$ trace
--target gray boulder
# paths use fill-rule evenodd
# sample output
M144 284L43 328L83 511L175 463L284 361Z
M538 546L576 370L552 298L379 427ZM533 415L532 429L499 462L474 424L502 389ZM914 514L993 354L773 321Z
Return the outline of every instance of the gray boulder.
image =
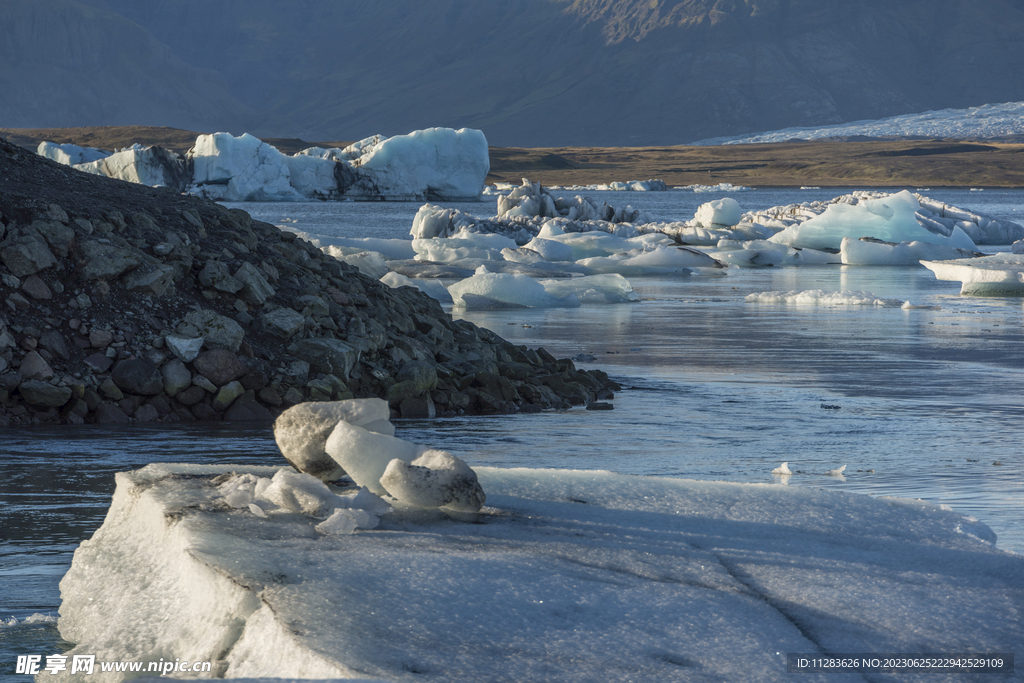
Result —
M150 361L143 358L121 360L113 367L111 378L117 387L126 393L142 395L156 395L162 392L164 387L163 377L159 369Z

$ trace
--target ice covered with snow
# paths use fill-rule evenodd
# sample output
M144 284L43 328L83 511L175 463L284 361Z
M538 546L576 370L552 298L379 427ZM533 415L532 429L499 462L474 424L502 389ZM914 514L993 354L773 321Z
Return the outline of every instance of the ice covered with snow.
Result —
M68 143L64 144L59 144L43 140L37 147L37 154L44 157L65 165L77 165L96 161L110 156L113 152L95 148L86 148Z
M412 239L412 247L418 260L437 262L454 262L469 259L502 260L501 250L508 248L513 250L519 248L515 241L501 235L462 233L448 238L437 237L429 239Z
M375 678L392 681L457 680L531 681L664 680L790 681L786 653L1015 652L1024 640L1018 607L1024 600L1024 558L997 550L991 530L976 520L924 502L768 484L736 484L580 471L476 468L488 501L470 524L398 504L375 527L347 535L317 531L324 519L277 511L262 517L225 505L216 482L234 476L272 477L276 468L212 465L154 465L121 475L104 526L80 546L61 585L60 633L76 646L68 654L95 654L99 660L153 660L178 657L213 662L220 677ZM912 675L879 673L870 677L880 682L911 680ZM864 680L858 674L834 674L829 680ZM985 680L1013 680L1011 675L986 675Z
M834 137L855 136L882 137L921 137L955 139L974 138L995 138L1024 135L1024 102L992 103L965 109L948 109L903 115L875 120L862 120L848 123L817 127L796 127L750 135L709 139L693 143L699 145L768 143L797 139L809 140Z
M562 298L573 296L582 304L613 304L639 301L639 297L626 278L618 274L601 274L589 276L548 280L541 280L540 283L549 294Z
M966 295L987 296L1024 296L1024 254L1000 253L979 258L960 259L939 261L920 261L923 265L933 272L937 279L962 282L961 293Z
M904 302L900 300L881 298L869 292L857 291L794 290L786 292L774 291L747 294L745 298L746 303L771 304L786 304L820 306L844 306L861 305L881 307L901 307Z

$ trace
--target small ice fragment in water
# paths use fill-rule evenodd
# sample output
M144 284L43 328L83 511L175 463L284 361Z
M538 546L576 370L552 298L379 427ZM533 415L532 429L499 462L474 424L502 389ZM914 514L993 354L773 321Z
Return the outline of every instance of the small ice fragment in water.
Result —
M838 477L842 477L843 473L846 468L846 464L836 469L827 471L828 476Z
M788 466L788 462L783 462L780 467L778 467L772 470L772 474L779 475L791 475L792 473Z

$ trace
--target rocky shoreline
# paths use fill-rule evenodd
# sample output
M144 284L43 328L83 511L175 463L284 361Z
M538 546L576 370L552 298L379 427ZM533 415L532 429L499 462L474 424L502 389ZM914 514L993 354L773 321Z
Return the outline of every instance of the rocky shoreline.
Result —
M45 159L0 139L0 406L0 425L110 423L133 421L270 420L283 409L300 402L375 397L387 398L396 418L505 413L585 405L610 396L618 387L602 372L577 370L571 361L511 343L466 321L453 321L434 300L409 287L393 289L322 253L316 246L234 209L168 191L85 174Z

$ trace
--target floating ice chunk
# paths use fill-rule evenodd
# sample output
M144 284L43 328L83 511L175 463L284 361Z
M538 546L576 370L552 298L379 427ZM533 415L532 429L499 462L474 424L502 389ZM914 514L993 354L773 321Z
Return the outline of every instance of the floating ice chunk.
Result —
M358 426L343 421L338 423L326 441L325 450L352 479L357 485L365 487L378 496L388 493L380 484L380 479L388 465L394 458L410 463L427 449L390 435L372 432Z
M836 255L812 249L797 249L765 240L738 241L732 240L721 240L718 244L718 250L710 254L713 258L741 267L763 267L781 265L818 265L838 262Z
M311 475L282 468L275 474L270 483L259 493L259 498L266 500L286 510L312 516L322 516L328 514L336 505L337 496L319 479Z
M380 278L380 281L392 288L407 286L413 287L425 293L441 303L452 303L452 298L448 291L442 283L436 280L413 279L395 272L389 272Z
M825 474L834 477L843 477L843 474L847 466L844 465L836 469L830 470Z
M394 260L411 259L416 256L409 239L361 238L347 238L316 234L291 230L301 237L322 249L329 246L338 248L340 253L376 252L380 254L387 260Z
M668 247L658 246L652 250L641 252L628 252L611 256L582 259L578 264L602 273L616 273L627 276L635 275L674 273L679 274L691 274L691 268L706 267L722 268L724 264L701 251L688 247Z
M346 535L354 533L356 529L375 529L379 523L379 518L376 514L360 509L352 509L340 508L335 510L329 518L315 526L316 531L325 535Z
M445 508L461 512L475 512L480 510L486 499L475 472L462 460L446 451L438 450L428 450L410 464L398 459L390 461L379 483L395 498L401 502L418 508Z
M549 261L574 261L574 250L570 245L560 241L538 237L523 246L527 249L533 250L545 259Z
M986 257L943 261L920 261L923 265L932 271L937 279L955 281L959 280L962 284L961 294L982 296L995 295L1024 296L1024 254L1001 253Z
M255 515L262 518L266 518L267 517L266 513L261 506L254 502L247 505L248 509Z
M274 423L274 435L278 446L286 460L301 472L305 472L326 481L332 481L341 477L345 472L325 450L326 441L338 423L342 421L390 436L394 434L394 427L389 423L390 409L387 401L377 398L365 399L354 399L331 402L312 402L302 403L285 410Z
M389 513L393 511L392 506L379 496L370 491L367 487L363 486L356 494L349 496L338 496L338 505L342 508L364 510L377 515L381 515Z
M745 298L746 303L812 305L833 306L866 305L882 307L900 307L904 303L900 300L879 298L869 292L859 291L837 291L811 290L797 291L785 292L774 291L748 294Z
M918 200L907 190L879 199L865 199L855 204L837 203L828 205L824 212L797 225L791 226L771 237L770 241L791 246L818 249L840 249L842 238L847 236L856 239L867 236L892 242L922 241L937 244L947 244L949 240L922 227L915 216L920 206Z
M413 239L412 244L417 260L437 262L453 262L466 259L502 260L501 251L506 248L515 250L518 246L514 240L500 235L490 234L461 234L448 238Z
M720 227L730 227L739 224L742 219L742 211L737 201L727 197L722 199L716 200L702 204L695 213L695 220L705 228Z
M580 306L580 300L573 294L562 297L551 294L536 280L523 274L499 273L489 273L483 268L471 277L451 285L448 290L452 297L454 306L470 308L473 301L471 297L468 301L466 295L474 295L498 302L531 308L576 307Z
M563 298L574 294L582 304L613 304L639 301L639 297L633 289L627 279L618 274L603 274L576 278L553 280L543 280L539 282L550 295Z
M778 467L772 470L772 474L779 475L791 475L792 473L788 466L788 462L783 462L780 467Z
M384 257L379 253L372 251L351 251L345 248L329 245L322 247L322 251L340 261L353 266L362 274L372 278L379 279L389 272Z
M841 244L840 257L843 264L848 265L917 265L923 260L940 260L970 258L980 254L975 249L963 249L919 241L905 242L897 244L870 238L851 239L850 237L844 237Z

